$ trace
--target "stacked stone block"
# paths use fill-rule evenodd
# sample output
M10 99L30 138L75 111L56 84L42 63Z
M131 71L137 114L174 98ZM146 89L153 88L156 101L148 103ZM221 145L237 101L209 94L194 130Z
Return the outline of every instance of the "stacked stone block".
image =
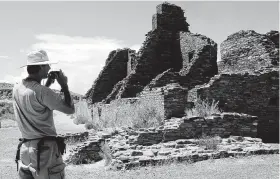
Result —
M100 148L100 144L103 139L99 138L96 136L91 136L88 141L87 141L82 144L76 146L76 147L69 151L69 154L65 160L66 163L71 164L77 165L78 164L88 164L102 160L101 152Z
M265 142L275 142L279 141L279 73L279 69L268 69L261 71L256 71L252 74L247 73L231 74L223 74L217 75L211 79L209 83L204 85L198 86L188 92L189 96L188 99L195 101L199 95L201 99L205 99L219 101L219 108L225 111L229 112L233 111L258 116L259 120L258 131L258 137L262 138Z
M216 135L223 138L228 137L231 135L245 136L250 137L257 137L257 132L258 118L255 116L251 116L246 114L230 113L220 113L222 114L217 114L208 117L172 118L168 121L165 122L164 126L159 127L153 130L152 129L140 131L138 135L130 138L130 144L149 145L158 143L161 141L174 141L180 139L187 139L198 138L203 135L212 136Z
M89 133L90 132L81 132L77 133L71 133L59 134L58 136L62 137L64 138L66 143L73 143L85 141L88 139Z
M217 45L214 41L207 37L199 34L193 34L189 32L180 32L180 44L182 55L183 63L182 68L180 71L180 75L182 76L180 84L190 89L197 85L203 84L209 81L211 77L212 77L218 73L217 60Z
M279 32L275 31L265 34L259 34L252 30L246 31L242 30L229 36L226 40L221 43L221 61L219 64L219 73L233 73L233 72L237 73L241 71L245 71L250 73L260 69L266 67L270 68L279 66Z
M183 10L179 7L168 3L162 3L164 4L160 4L155 8L157 9L157 13L153 15L152 22L152 28L153 30L158 29L163 29L171 31L176 31L174 32L183 31L188 32L189 30L188 26L190 25L185 21L187 20L185 19Z
M86 95L85 95L89 103L92 103L99 102L106 98L111 92L115 84L125 78L127 74L127 70L128 54L129 49L121 49L123 50L115 51L111 52L109 55L105 66L95 81L91 89L89 89Z

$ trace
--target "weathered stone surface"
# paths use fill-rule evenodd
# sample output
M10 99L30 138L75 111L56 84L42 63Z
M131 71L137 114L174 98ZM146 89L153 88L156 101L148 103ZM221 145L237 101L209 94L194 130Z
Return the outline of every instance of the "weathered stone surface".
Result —
M271 31L265 34L265 35L275 44L276 48L279 48L279 31Z
M123 49L116 51L112 51L109 55L106 61L105 66L101 72L100 73L98 77L95 81L91 89L90 88L85 96L90 103L100 102L101 101L107 97L111 92L115 84L125 78L127 74L127 73L128 51L131 49Z
M209 81L211 77L212 77L218 73L217 62L217 45L214 41L207 37L199 34L195 34L188 32L180 32L180 44L182 55L183 63L182 68L180 71L180 75L184 77L181 80L181 85L189 88L190 89L196 85L203 84Z
M181 76L180 75L178 72L174 71L174 69L169 69L158 75L143 89L143 91L152 90L152 88L162 87L167 85L171 83L180 83Z
M260 34L252 30L246 31L242 30L229 36L226 40L221 43L221 61L219 64L219 73L231 73L236 72L236 73L244 71L251 72L258 70L265 67L275 67L279 66L279 32L275 31L272 31L266 34Z
M279 153L279 147L263 143L261 139L252 137L246 137L233 135L226 138L217 138L216 148L211 148L207 149L206 144L208 143L203 143L204 138L200 139L179 139L174 141L166 142L161 141L155 144L151 144L150 146L142 145L138 143L135 149L135 145L130 143L129 138L123 137L128 135L127 130L118 129L118 131L106 139L111 150L113 159L108 169L131 169L131 168L149 165L158 165L177 161L180 162L184 161L195 162L210 159L208 158L214 159L239 156L265 154L275 154ZM100 144L102 140L99 135L93 133L89 133L87 138L92 139L82 143L78 143L76 147L66 153L65 160L67 163L76 164L87 164L99 161L103 158L100 152ZM222 119L227 119L221 122L226 124L226 121L242 120L242 119L248 122L256 119L251 116L232 113L223 113L221 116ZM195 120L185 120L173 119L166 122L166 126L171 126L171 123L176 123L195 122ZM137 132L141 135L147 137L150 132L142 131ZM208 140L215 140L213 138ZM207 142L211 144L211 141ZM182 145L179 148L178 145Z
M203 99L207 98L210 100L215 99L213 100L219 101L219 107L224 111L230 112L233 111L258 116L259 121L258 124L258 137L262 138L266 142L279 142L279 73L279 69L267 69L262 71L256 71L252 74L244 73L246 74L221 74L216 76L212 78L208 84L202 85L195 88L189 91L189 100L196 100L196 97L199 96Z
M134 68L119 84L115 86L109 98L106 99L107 104L110 100L114 99L130 97L135 97L137 93L141 92L143 89L154 77L170 68L178 69L181 67L181 63L180 54L178 54L179 44L176 35L177 34L170 31L162 30L155 30L150 32L146 35L146 39L139 51L136 60Z
M153 30L158 29L162 29L171 31L175 31L175 32L179 31L183 31L188 32L189 30L189 25L186 21L186 18L184 17L184 13L181 7L176 6L169 3L163 3L156 6L157 12L157 13L153 15L152 24L152 26Z
M156 144L162 141L177 141L175 142L167 143L165 147L172 146L173 148L178 144L195 144L198 142L191 138L197 138L203 135L212 136L217 135L221 137L228 137L231 135L236 136L240 136L257 137L257 130L258 118L255 116L251 116L246 114L232 113L224 113L218 114L217 114L212 118L219 117L219 120L207 120L212 117L204 118L196 118L194 121L194 118L186 118L182 119L180 118L167 120L164 124L163 128L159 128L154 132L139 132L137 137L132 138L129 142L130 144L147 145L151 145ZM182 148L182 145L179 145L178 148ZM187 140L181 140L185 138Z

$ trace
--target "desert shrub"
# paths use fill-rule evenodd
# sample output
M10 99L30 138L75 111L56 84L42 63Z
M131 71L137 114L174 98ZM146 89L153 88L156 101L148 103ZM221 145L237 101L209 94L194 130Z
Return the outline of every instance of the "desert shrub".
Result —
M132 127L135 128L144 128L157 127L163 124L163 119L160 114L160 113L157 108L148 104L144 104L146 105L141 105L136 111L136 117L132 122Z
M110 128L132 127L133 128L143 128L156 127L162 125L164 119L160 116L160 112L156 107L149 104L138 104L140 103L135 104L131 103L133 104L128 104L116 107L114 110L106 111L103 117L97 119L93 119L90 123L92 124L87 124L87 127L92 127L92 129L97 130L102 130Z
M75 117L74 121L73 119L74 124L78 125L81 124L86 124L84 123L88 122L88 118L80 117L82 116L78 116L76 117Z
M212 100L212 102L208 102L207 98L206 100L199 99L201 98L199 96L196 102L194 102L194 107L191 109L186 109L185 112L186 116L189 117L197 116L200 117L205 117L209 116L213 114L220 114L221 112L221 111L218 107L218 105L219 101L215 102L215 100Z
M85 124L85 128L88 130L93 129L95 127L92 122L86 122Z
M13 103L8 101L1 101L0 104L0 120L7 119L15 120L13 105Z
M218 148L218 144L220 144L222 140L221 141L221 137L217 136L208 136L204 134L198 139L198 143L196 143L200 146L202 146L206 148L207 149L212 150L216 150Z

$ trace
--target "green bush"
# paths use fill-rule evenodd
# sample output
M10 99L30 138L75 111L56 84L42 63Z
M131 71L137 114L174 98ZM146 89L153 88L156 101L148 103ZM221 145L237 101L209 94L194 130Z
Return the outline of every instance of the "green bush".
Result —
M186 116L189 117L195 117L193 116L201 117L205 117L209 116L213 114L220 114L221 112L221 111L218 107L218 105L219 101L215 102L215 100L212 100L211 104L207 99L205 100L200 99L200 97L199 96L196 102L194 102L194 107L191 109L186 109L185 112Z

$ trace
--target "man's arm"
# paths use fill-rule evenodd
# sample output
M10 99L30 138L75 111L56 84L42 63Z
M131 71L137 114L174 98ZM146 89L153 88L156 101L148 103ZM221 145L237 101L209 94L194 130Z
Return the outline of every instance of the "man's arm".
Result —
M68 87L68 85L64 86L63 86L61 90L62 93L63 91L64 95L64 100L66 104L70 107L72 107L73 103L73 99L71 97Z
M67 81L68 81L66 76L60 71L59 75L56 78L61 87L61 93L62 91L64 95L64 99L63 100L59 94L57 94L50 89L49 88L45 88L46 91L46 95L43 96L44 99L44 103L52 110L57 110L59 111L67 114L71 114L75 113L75 109L74 104L69 91ZM48 79L45 86L49 87L48 86L50 84L49 79Z

